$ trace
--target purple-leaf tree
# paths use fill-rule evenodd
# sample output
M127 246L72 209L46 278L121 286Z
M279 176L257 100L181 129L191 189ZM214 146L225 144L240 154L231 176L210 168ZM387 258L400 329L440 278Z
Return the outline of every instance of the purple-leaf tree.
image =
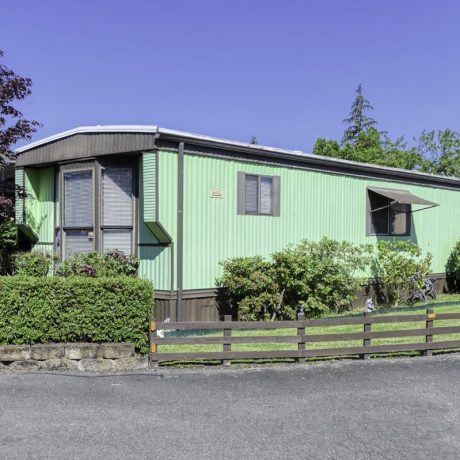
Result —
M10 179L7 170L12 167L15 156L12 148L18 141L31 138L32 134L36 131L39 125L38 121L31 121L24 118L22 112L16 108L18 102L31 95L32 79L19 76L0 61L0 275L8 269L9 254L16 248L17 232L14 220L14 202L15 194L22 194L24 190L18 190ZM0 49L0 60L4 55Z

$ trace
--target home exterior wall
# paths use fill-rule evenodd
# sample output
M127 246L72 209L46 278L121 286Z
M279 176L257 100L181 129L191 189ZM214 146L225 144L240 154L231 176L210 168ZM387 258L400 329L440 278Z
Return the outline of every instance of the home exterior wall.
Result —
M439 203L438 207L413 213L410 237L401 237L415 242L425 251L433 254L432 273L444 273L446 262L452 248L460 234L460 189L412 183L410 178L405 181L387 180L315 170L308 170L293 166L269 164L241 159L191 153L185 148L183 175L184 196L183 231L183 261L178 260L178 150L159 149L139 153L138 254L140 259L139 276L152 280L158 294L157 301L158 320L167 317L175 318L177 297L177 276L180 269L183 273L184 320L217 320L222 313L216 301L216 280L221 274L219 262L230 257L256 255L268 256L275 251L305 239L319 240L324 236L357 244L376 243L378 239L389 237L366 236L366 187L371 186L407 190L427 200ZM17 182L23 180L28 197L24 202L25 221L40 238L34 248L52 250L55 228L55 212L59 211L58 198L55 194L55 167L41 168L25 167L23 176L19 167L17 171ZM237 215L237 180L238 172L280 177L280 217L245 215ZM170 242L159 241L152 231L151 222L158 222L170 237ZM210 190L220 190L224 195L218 199L210 196Z
M440 203L438 207L412 213L411 237L397 237L415 242L425 251L433 254L432 272L437 273L445 272L445 265L450 252L460 233L460 191L393 181L372 179L239 161L186 154L184 162L184 258L183 262L184 290L214 288L216 279L221 273L219 262L230 257L256 255L267 256L291 243L295 244L304 239L318 240L325 236L358 244L365 243L376 243L380 236L366 236L366 187L370 186L408 190L414 194L433 202ZM237 172L277 176L281 178L280 217L245 215L237 215ZM177 194L177 153L164 151L160 153L159 172L159 194L161 222L176 240ZM223 190L223 198L211 198L209 193L211 189Z
M53 247L55 223L54 173L54 168L50 167L41 169L25 168L24 173L24 186L27 197L24 201L24 211L25 223L38 235L38 241L34 246L34 250L47 251L52 251Z
M172 290L176 289L174 272L175 262L174 242L176 238L177 224L177 156L163 152L148 153L149 157L148 162L141 163L141 168L148 167L147 174L139 173L140 182L139 243L138 253L140 259L139 276L152 280L156 290ZM163 226L171 236L173 243L169 245L161 245L144 222L149 219L156 220L156 215ZM159 155L158 162L160 174L156 174L154 155ZM149 195L158 193L158 198Z

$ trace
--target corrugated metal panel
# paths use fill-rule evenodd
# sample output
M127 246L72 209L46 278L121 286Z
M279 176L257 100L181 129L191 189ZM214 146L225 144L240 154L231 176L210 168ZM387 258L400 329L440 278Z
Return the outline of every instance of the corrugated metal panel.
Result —
M144 219L145 222L156 222L157 213L156 205L157 203L156 165L157 165L155 152L149 152L147 153L143 153L142 158L143 193L144 201L143 205Z
M304 239L318 240L324 236L356 243L375 243L379 237L366 235L366 187L371 186L402 189L441 205L435 208L413 214L413 229L410 239L420 245L422 249L433 253L432 272L444 272L448 256L460 233L460 192L445 189L311 171L246 163L237 161L186 155L185 160L184 251L184 289L210 288L215 285L215 280L220 274L219 261L235 256L260 255L267 256L291 243L295 244ZM237 171L249 173L281 177L280 206L280 217L237 215ZM210 198L210 189L221 189L224 195L223 199ZM162 202L161 215L164 208L177 209L175 200ZM160 194L166 193L160 187Z
M54 215L55 206L54 199L54 168L37 169L25 168L25 190L28 195L25 201L25 223L33 229L39 237L38 244L52 244L54 240L54 228L55 224Z
M147 171L140 174L140 196L145 198L140 200L139 226L139 256L141 260L139 271L140 276L152 280L156 289L171 290L171 268L173 252L172 247L152 245L159 243L144 222L149 216L154 217L156 211L151 208L152 203L149 188L154 183L152 179L156 176L153 166L153 156L145 155L147 162L143 162L143 166L148 167ZM161 186L161 191L158 195L158 207L159 221L175 241L177 212L177 155L165 152L159 152L159 182ZM146 211L146 202L150 209Z
M19 155L16 161L16 166L25 166L37 164L43 164L89 157L96 156L130 152L137 152L154 148L154 143L155 137L154 133L88 133L84 134L78 134L43 145L27 151Z
M155 289L165 290L169 290L171 285L171 247L159 246L139 246L139 253L140 262L139 271L139 277L148 279L152 281Z
M24 221L24 198L16 198L15 203L15 216L16 224L22 224ZM15 183L17 187L24 188L24 168L15 168Z

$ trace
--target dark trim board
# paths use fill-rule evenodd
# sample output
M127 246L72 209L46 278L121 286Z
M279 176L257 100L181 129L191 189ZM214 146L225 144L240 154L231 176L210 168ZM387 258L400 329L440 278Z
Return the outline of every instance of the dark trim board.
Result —
M96 156L135 152L139 153L146 150L150 150L155 148L155 135L143 133L80 133L37 147L21 154L17 157L16 166L40 165L65 161L74 161L78 159Z
M183 258L184 246L183 242L184 228L184 144L180 142L178 152L178 186L177 195L178 199L177 204L177 276L177 307L176 316L178 321L184 321L183 292Z

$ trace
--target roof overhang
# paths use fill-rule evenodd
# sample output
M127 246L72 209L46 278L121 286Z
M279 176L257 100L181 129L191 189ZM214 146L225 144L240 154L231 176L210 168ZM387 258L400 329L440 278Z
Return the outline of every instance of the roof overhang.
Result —
M291 150L227 140L214 137L167 129L152 125L98 125L81 127L62 132L16 149L18 155L16 166L38 165L87 157L120 153L130 153L150 150L157 147L156 140L159 144L163 140L172 145L183 142L187 153L204 154L203 151L212 156L219 156L227 158L240 158L246 161L253 161L330 172L337 174L364 176L387 180L393 180L460 189L460 178L440 176L409 170L388 167L308 154L298 150Z

